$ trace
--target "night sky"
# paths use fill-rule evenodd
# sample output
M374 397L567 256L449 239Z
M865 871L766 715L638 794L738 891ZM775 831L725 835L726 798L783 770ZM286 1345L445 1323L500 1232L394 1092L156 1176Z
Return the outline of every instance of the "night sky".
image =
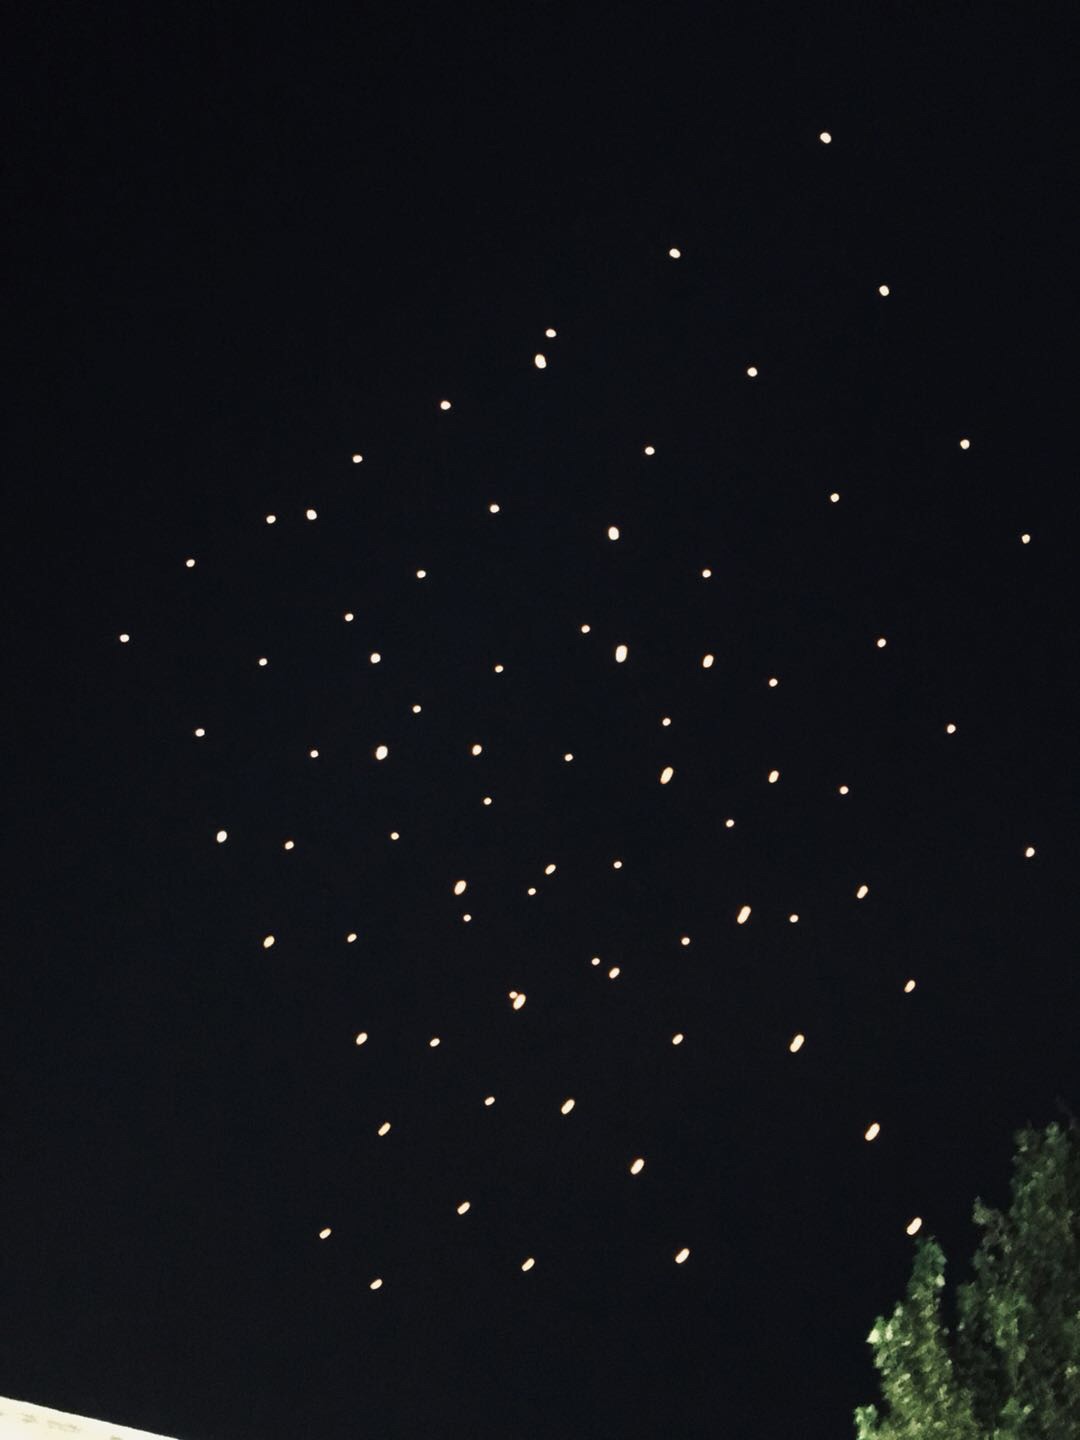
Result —
M319 21L237 8L17 8L8 132L9 332L18 423L8 450L9 697L1 1393L191 1440L297 1437L836 1440L877 1392L866 1335L906 1286L918 1218L965 1278L974 1196L1005 1204L1014 1131L1080 1105L1076 903L1075 374L1066 7L873 5L846 21L780 7L536 5L484 16L397 6Z

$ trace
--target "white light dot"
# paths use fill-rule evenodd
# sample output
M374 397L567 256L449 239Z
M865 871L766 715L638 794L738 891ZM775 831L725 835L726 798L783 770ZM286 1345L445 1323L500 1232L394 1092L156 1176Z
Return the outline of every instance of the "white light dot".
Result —
M448 411L451 407L451 401L444 399L439 402L439 410Z
M530 1271L535 1265L535 1260L533 1257L529 1257L521 1264L521 1270L524 1272Z
M756 378L759 372L756 366L749 366L746 371L747 376L751 378Z
M769 688L776 688L779 683L778 678L774 677L770 677L767 681Z
M1030 543L1031 537L1030 533L1023 533L1020 537L1022 544L1026 545Z
M640 1173L644 1167L645 1162L643 1158L639 1157L632 1162L629 1168L631 1174L636 1175Z
M916 1234L921 1227L922 1223L921 1217L914 1217L906 1227L906 1233L910 1236Z
M357 464L362 463L364 457L360 454L353 454L351 458L353 464Z
M479 756L482 752L482 745L478 743L474 743L471 747L471 755L475 757Z
M189 558L185 560L185 564L186 568L194 568L196 563L195 558Z
M613 868L617 870L623 868L623 863L620 859L616 859L613 863Z
M707 579L712 577L712 570L709 568L705 568L701 570L701 577Z
M526 1002L527 996L523 993L518 993L513 995L512 1004L512 1008L516 1011L520 1010Z
M712 653L704 655L702 662L702 667L708 669L713 667L715 657Z
M530 896L535 896L537 893L537 889L534 887L528 887L526 893Z
M677 1046L682 1043L685 1037L681 1032L677 1032L672 1038L672 1045Z
M415 704L411 707L412 709L412 713L417 714L421 713L422 708L420 704Z
M591 626L588 624L583 624L580 628L580 633L585 634L589 634L591 630Z
M121 633L119 636L119 642L123 644L129 643L130 639L130 635L127 633Z
M789 923L794 924L798 923L799 919L798 913L793 912L788 916Z
M628 646L625 644L618 644L615 649L615 659L617 663L624 663L628 656Z
M620 967L616 966L610 969L608 973L608 978L614 980L621 972Z
M429 1048L437 1048L441 1043L439 1036L434 1036L429 1041Z
M565 752L562 758L563 758L564 762L569 763L573 761L574 757L572 752Z
M879 296L887 297L890 293L890 289L888 285L882 285L878 287Z
M675 1254L675 1263L680 1264L684 1263L690 1254L689 1248L684 1247Z
M545 330L545 338L556 338L557 333L555 329L550 327Z
M275 937L272 935L268 935L263 938L262 944L264 949L270 949L275 943Z
M568 1098L561 1104L561 1113L565 1115L569 1114L573 1109L575 1105L575 1100L572 1098Z
M309 751L310 758L318 758L320 753L318 749L313 749Z
M259 667L266 667L268 664L268 659L265 657L260 657L257 662Z
M465 1215L471 1207L469 1201L463 1201L456 1207L457 1215Z
M492 797L488 796L484 796L481 803L485 806L489 806L493 803L492 801Z
M607 531L608 538L612 541L617 541L620 537L620 532L618 526L610 526Z
M464 893L467 887L467 880L461 879L456 881L453 887L453 891L454 895L460 895Z
M865 1133L864 1139L868 1141L875 1139L880 1132L880 1126L877 1122L873 1122L869 1127Z
M377 1133L381 1137L387 1135L391 1128L391 1123L386 1120L379 1128Z
M681 258L681 251L677 248L673 247L668 250L669 257L675 259Z
M544 870L545 875L550 875L556 872L556 863L549 863Z
M838 793L841 795L847 795L849 792L849 787L845 784L841 784L838 788Z
M660 722L663 727L669 727L672 722L670 717L664 716L666 717L662 717Z
M275 524L277 519L276 515L272 514L268 514L265 518L265 522L267 525L271 525Z
M796 1053L801 1049L805 1042L805 1037L802 1033L797 1033L790 1042L788 1050L792 1053Z
M202 727L198 727L194 730L194 734L196 738L203 738L205 735L205 729Z
M673 777L675 772L673 767L667 766L662 770L660 777L660 783L663 785L667 785Z
M389 837L392 841L396 841L400 838L400 834L396 831L391 831Z
M227 839L227 830L221 829L216 834L216 839L218 843L224 843Z
M830 501L833 503L838 503L840 498L839 492L832 492L829 497Z
M831 143L832 137L828 131L820 133L819 138L820 142L827 145Z
M744 925L749 918L751 913L751 906L745 903L740 909L736 917L738 925Z
M360 1046L366 1043L368 1039L368 1033L362 1031L357 1034L355 1038L355 1045Z
M691 943L691 937L687 935L680 936L680 944L685 947L689 946Z
M547 362L545 356L541 353L539 353L534 356L534 363L537 369L542 369L546 368Z
M369 657L370 664L377 664L381 662L381 656L380 652L372 652Z
M319 1238L324 1240L330 1236L332 1232L330 1227L325 1227L319 1231Z
M343 617L345 622L349 623L353 622L354 618L354 612L345 612Z
M388 754L388 747L384 744L379 744L374 751L375 758L380 761L386 758Z
M869 887L864 884L859 886L856 892L856 898L860 899L865 898L869 891Z
M369 1289L375 1291L381 1288L383 1284L383 1280L377 1277L370 1282Z
M490 1096L485 1097L484 1104L487 1107L489 1107L495 1103L495 1097L492 1095L488 1095Z
M500 511L500 505L496 502L491 502L488 507L491 514L498 514Z
M768 777L768 782L771 784L776 784L780 777L780 771L775 769L769 772Z
M310 521L317 519L317 511L312 508L308 508L305 512L306 518Z
M600 965L601 961L599 956L594 956L591 960L591 965L595 967Z
M954 723L948 723L945 728L947 734L952 734L956 733L957 728Z
M644 454L647 456L653 456L656 452L654 446L650 445L646 445L644 448Z
M916 983L914 979L908 979L903 987L904 993L911 993L916 987Z
M358 938L356 932L349 932L346 937L346 941L351 944L356 942L357 938Z
M1033 858L1036 852L1033 846L1027 846L1024 853L1026 858Z
M725 823L725 828L734 828L735 824L735 820L732 818L727 818L724 823Z
M504 672L504 666L500 663L496 663L493 668L495 674L500 674Z
M885 637L879 637L876 641L877 648L885 648L887 644L887 641Z
M970 439L965 438L960 440L959 444L961 449L966 450L970 448L971 443Z
M415 572L416 574L416 578L421 579L426 578L427 572L423 569L419 569Z

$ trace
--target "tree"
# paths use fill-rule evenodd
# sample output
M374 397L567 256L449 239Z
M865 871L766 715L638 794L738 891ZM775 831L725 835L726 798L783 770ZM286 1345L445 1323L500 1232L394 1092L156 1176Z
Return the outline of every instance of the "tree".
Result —
M973 1279L957 1289L955 1334L941 1314L946 1257L934 1238L919 1239L908 1291L888 1321L879 1318L869 1336L888 1414L880 1415L874 1404L855 1410L857 1440L1080 1440L1080 1126L1073 1118L1065 1128L1053 1122L1044 1130L1024 1129L1016 1135L1011 1207L1005 1215L975 1200L974 1223L983 1232L973 1262Z

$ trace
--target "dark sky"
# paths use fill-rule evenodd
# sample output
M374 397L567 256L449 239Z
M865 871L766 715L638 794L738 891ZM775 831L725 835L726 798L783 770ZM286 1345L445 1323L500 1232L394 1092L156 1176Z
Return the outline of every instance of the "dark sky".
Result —
M873 5L842 21L778 6L533 6L479 19L454 7L361 9L330 24L237 7L17 8L6 181L17 426L7 454L10 714L4 1077L4 1321L0 1393L194 1440L296 1437L835 1440L877 1390L865 1336L907 1283L916 1215L964 1275L975 1195L1005 1203L1014 1130L1080 1104L1076 1028L1076 632L1068 617L1076 550L1074 303L1066 7Z

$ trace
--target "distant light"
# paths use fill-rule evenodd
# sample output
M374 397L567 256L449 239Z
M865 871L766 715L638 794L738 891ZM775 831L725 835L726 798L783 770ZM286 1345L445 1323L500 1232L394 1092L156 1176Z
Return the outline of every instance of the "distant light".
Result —
M617 870L623 868L623 863L620 859L616 859L613 863L613 868Z
M411 707L412 709L412 713L417 714L421 713L422 708L420 704L415 704Z
M628 646L625 644L619 644L615 650L615 659L617 663L623 663L627 659L628 653Z
M566 752L563 756L564 762L569 763L573 762L574 757L572 752Z
M259 667L266 667L268 664L268 659L265 657L260 657L257 663L258 663Z
M536 887L528 887L526 893L530 896L534 896L538 893Z
M369 1289L375 1291L381 1288L383 1284L383 1280L380 1278L375 1278L370 1282Z
M396 831L391 831L389 837L392 841L397 841L400 837L400 833Z
M309 751L310 758L318 758L320 753L318 749L313 749Z
M650 445L646 445L644 448L644 455L649 456L655 455L656 451L654 446Z
M1022 544L1026 545L1030 543L1031 537L1030 533L1023 533L1020 537Z
M194 558L189 558L185 560L185 564L186 568L194 568L196 563Z
M535 1264L535 1260L532 1256L525 1260L521 1266L521 1270L524 1272L531 1270Z
M792 1053L797 1053L803 1046L805 1042L805 1037L802 1033L797 1033L790 1042L788 1050Z
M845 784L841 784L838 788L838 793L841 795L847 795L849 792L849 787Z
M475 757L479 756L482 752L483 746L478 743L474 743L471 747L471 755Z
M194 731L194 736L197 738L203 738L205 735L205 729L202 727L197 727Z
M673 777L675 772L673 767L667 766L662 770L660 777L660 783L664 785L668 784Z
M595 967L600 965L601 961L599 956L593 956L590 963Z
M824 144L830 144L832 140L832 135L828 132L821 132L818 139Z
M769 688L776 688L779 683L778 678L774 677L770 677L767 681Z
M702 664L703 668L709 669L713 666L715 657L711 654L707 654L703 657Z
M546 368L547 362L545 356L541 353L539 353L534 356L534 363L537 369L542 369Z
M454 895L459 895L465 892L467 885L467 881L463 879L459 879L453 886L453 891Z
M451 407L451 401L444 399L439 402L439 410L448 411Z
M346 937L346 941L351 944L356 942L357 938L358 938L356 932L349 932Z
M488 796L484 796L482 800L482 804L489 807L492 803L492 797Z
M740 909L737 915L737 923L742 926L749 919L751 912L751 906L745 903Z
M1034 847L1029 846L1024 850L1025 858L1033 858L1036 852Z
M833 503L838 503L840 498L839 492L832 492L829 497L830 501Z
M368 1033L362 1031L355 1036L355 1045L360 1046L366 1043L368 1039Z
M885 637L879 637L876 642L877 648L885 648L887 644L887 641Z
M312 508L308 508L305 512L306 518L310 521L317 519L317 511Z
M727 818L724 823L725 823L725 828L734 828L735 824L735 820L732 818Z
M683 1043L684 1035L680 1032L679 1032L672 1036L672 1045L677 1046Z
M275 944L275 937L272 935L267 935L263 940L262 944L264 949L269 949Z
M916 983L914 979L908 979L903 987L904 993L911 993L916 987Z
M319 1238L324 1240L330 1236L332 1232L330 1227L325 1227L319 1231Z
M966 450L970 448L971 443L970 439L965 438L960 440L959 444L961 449Z
M216 839L218 843L224 843L227 839L227 831L221 828L216 834Z
M749 366L746 371L747 376L751 378L756 378L759 372L756 366Z
M557 333L554 328L547 328L545 331L545 338L556 338Z
M504 666L500 663L496 663L493 668L495 674L500 674L504 672Z
M580 633L587 634L591 632L591 627L588 623L581 625L580 629Z
M369 657L370 664L377 664L381 662L381 656L380 652L372 652Z
M354 619L354 612L345 612L343 617L346 623L351 623Z
M877 1122L873 1122L865 1133L864 1139L871 1142L880 1132L880 1126Z
M685 947L689 946L691 943L691 937L687 935L683 935L680 939L680 944Z
M265 522L267 525L271 525L275 524L277 519L276 515L272 514L268 514L265 518Z
M526 1002L527 996L523 993L518 993L513 996L512 1004L512 1008L516 1011L520 1010Z
M612 541L617 541L620 537L620 532L618 526L610 526L607 531L608 538Z
M287 851L292 851L295 847L295 843L291 839L284 842L284 849Z
M386 1120L379 1128L377 1133L381 1137L387 1135L391 1128L391 1123Z
M614 980L621 972L620 967L614 966L608 971L608 978Z
M572 1098L567 1098L562 1104L560 1108L563 1115L569 1114L573 1109L575 1105L575 1100Z
M768 782L771 784L776 784L780 777L780 770L773 769L768 773Z
M121 633L119 636L119 642L123 644L129 643L130 639L130 635L127 633Z
M456 1208L457 1214L462 1215L466 1214L470 1208L470 1201L462 1201Z
M364 457L360 454L354 454L351 458L353 464L357 464L362 463Z
M869 887L864 884L859 886L856 892L856 898L860 899L865 898L869 891Z
M879 296L887 297L890 293L890 289L888 285L882 285L878 287Z
M544 870L545 875L550 875L556 872L556 863L549 863Z
M662 717L660 724L664 727L669 727L672 722L670 717L664 716L666 717Z
M701 577L707 579L712 577L712 570L709 568L704 568L701 572Z
M436 1048L440 1045L441 1041L438 1036L434 1036L429 1041L429 1048Z
M388 746L381 744L376 747L374 754L376 759L381 761L387 757L388 753Z
M427 572L423 569L418 569L416 572L416 578L421 579L426 578Z
M789 923L793 924L798 923L799 919L798 913L793 912L788 916Z
M673 247L668 250L669 257L675 259L681 258L681 251L677 248Z
M956 733L957 726L953 723L948 723L945 728L947 734L952 734Z
M496 514L500 512L500 505L496 502L491 502L488 507L491 514Z
M485 1098L484 1103L485 1107L489 1107L495 1103L495 1097L492 1095L490 1095Z
M910 1236L916 1234L921 1227L922 1223L921 1217L914 1217L909 1223L906 1228L906 1233Z
M629 1168L631 1174L635 1175L640 1173L644 1167L645 1163L644 1159L639 1157L633 1161Z
M689 1248L684 1247L675 1254L675 1263L680 1264L684 1263L690 1254Z

